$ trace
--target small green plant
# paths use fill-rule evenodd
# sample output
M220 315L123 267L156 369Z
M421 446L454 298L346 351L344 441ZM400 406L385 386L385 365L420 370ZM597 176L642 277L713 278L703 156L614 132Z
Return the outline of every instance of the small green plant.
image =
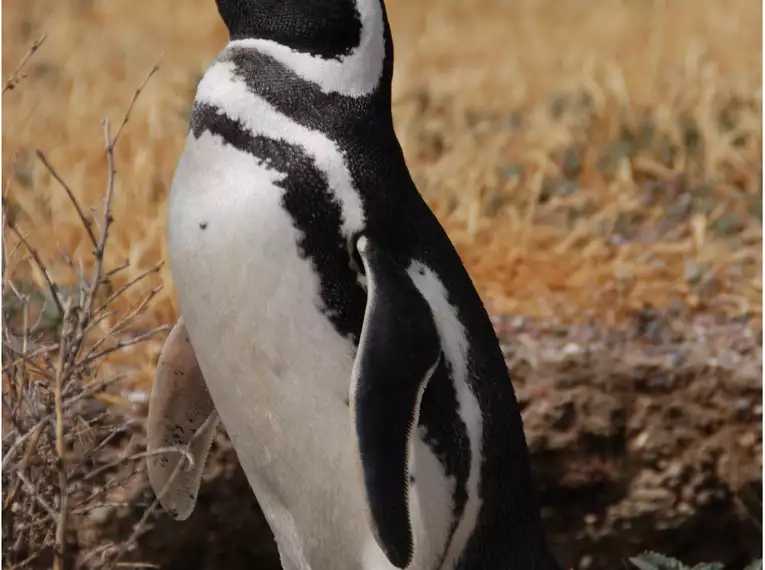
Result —
M701 563L691 567L671 557L654 552L647 551L629 559L632 564L640 570L725 570L724 564L718 562L706 563ZM763 570L763 561L761 559L752 561L744 570Z

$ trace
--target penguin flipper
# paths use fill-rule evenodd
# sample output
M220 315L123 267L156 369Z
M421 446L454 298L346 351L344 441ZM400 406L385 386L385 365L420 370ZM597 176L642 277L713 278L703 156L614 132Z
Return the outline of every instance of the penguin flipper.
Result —
M351 415L361 461L365 489L374 537L391 563L398 568L406 568L413 559L413 534L409 510L409 465L412 441L417 425L422 396L429 380L441 358L440 340L430 307L407 272L408 264L396 259L365 235L357 241L356 247L364 267L368 286L366 310L351 382Z
M169 334L161 350L149 403L147 426L148 449L147 468L150 483L164 510L177 520L186 520L191 514L195 506L203 469L219 419L206 385L182 318L180 318ZM162 448L173 447L183 449L187 446L194 463L191 467L184 461L172 482L168 483L179 462L185 456L177 451L160 452Z

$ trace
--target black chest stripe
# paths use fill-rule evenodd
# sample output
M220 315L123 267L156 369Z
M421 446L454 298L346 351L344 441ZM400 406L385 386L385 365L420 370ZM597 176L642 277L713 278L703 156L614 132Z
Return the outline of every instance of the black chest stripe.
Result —
M304 79L269 55L247 48L234 48L227 51L222 60L231 62L235 65L234 73L247 87L249 91L265 100L271 105L297 123L312 129L319 130L338 142L342 142L360 119L376 123L389 112L389 108L381 98L379 88L368 95L356 98L336 93L325 93L314 83Z
M313 160L301 147L283 141L253 134L237 120L231 118L214 106L197 103L192 111L191 130L197 139L205 131L221 137L226 144L255 157L270 167L287 175L277 184L284 189L283 205L293 219L294 225L303 234L298 245L302 256L311 261L320 280L323 310L339 334L351 338L357 345L363 319L366 295L350 265L350 259L345 239L341 234L342 216L341 207L330 192L326 177Z

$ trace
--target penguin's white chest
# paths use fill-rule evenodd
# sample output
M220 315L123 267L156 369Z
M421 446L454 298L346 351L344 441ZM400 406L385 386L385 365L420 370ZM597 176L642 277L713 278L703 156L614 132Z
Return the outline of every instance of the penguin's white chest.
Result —
M174 178L170 201L168 228L169 259L180 308L215 406L232 440L241 463L282 549L287 549L297 568L307 567L305 560L322 569L322 552L336 540L338 549L348 548L346 557L335 551L332 564L345 559L353 568L356 548L368 540L360 484L347 484L358 474L348 410L346 404L355 349L351 341L339 335L321 311L320 283L309 261L301 256L298 245L301 235L281 203L284 190L275 184L283 175L264 166L251 155L221 144L220 139L206 132L197 139L190 136Z
M272 387L267 380L255 382L274 397L289 396L292 403L305 402L313 406L310 398L322 394L342 401L348 397L349 378L355 351L353 343L338 334L321 310L320 283L310 261L301 255L298 244L303 236L281 203L284 190L275 184L283 175L264 166L253 156L224 145L215 136L205 133L197 140L191 138L177 171L171 195L168 228L169 258L181 309L194 340L206 331L214 345L195 347L197 351L214 354L224 360L266 368L277 376L301 380L298 387L283 381ZM232 353L234 346L248 349L244 354Z

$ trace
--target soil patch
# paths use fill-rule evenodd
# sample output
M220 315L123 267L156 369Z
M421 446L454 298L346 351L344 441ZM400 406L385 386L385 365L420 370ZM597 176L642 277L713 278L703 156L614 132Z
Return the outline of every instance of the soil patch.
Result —
M624 559L645 549L658 550L691 564L706 561L722 561L730 569L740 568L762 553L762 435L761 332L742 322L724 323L702 315L689 320L648 310L636 315L632 326L608 331L592 327L543 324L520 318L498 318L495 325L506 346L506 356L521 404L535 474L552 543L564 568L610 569L623 567ZM158 565L167 570L280 568L273 539L224 433L216 440L195 513L186 522L175 522L159 511L148 522L154 527L144 534L130 558ZM100 542L123 540L153 498L141 472L130 487L115 490L119 499L132 505L101 513L79 529L78 540L82 554ZM98 566L93 559L84 566Z

